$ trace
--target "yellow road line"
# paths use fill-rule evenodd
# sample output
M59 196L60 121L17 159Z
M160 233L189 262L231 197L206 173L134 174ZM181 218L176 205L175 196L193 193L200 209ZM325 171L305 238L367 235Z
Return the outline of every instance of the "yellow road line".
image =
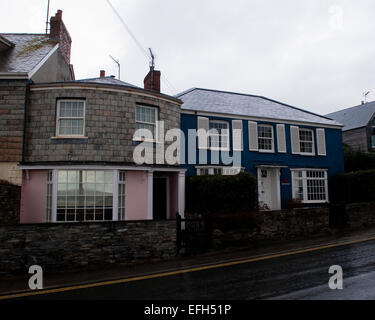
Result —
M283 252L271 255L254 257L216 264L189 268L173 271L134 277L115 280L104 281L100 282L80 285L74 285L67 287L56 288L37 291L29 291L21 293L17 293L0 296L0 300L16 298L20 298L28 296L39 295L63 292L110 285L120 284L124 283L158 278L193 272L206 270L226 267L271 259L282 257L317 251L342 246L375 240L375 236L372 237L330 244L322 246L313 247L292 251Z

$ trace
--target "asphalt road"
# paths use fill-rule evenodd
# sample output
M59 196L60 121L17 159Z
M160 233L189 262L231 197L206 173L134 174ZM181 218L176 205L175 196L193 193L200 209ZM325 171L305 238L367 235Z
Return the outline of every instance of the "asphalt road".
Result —
M22 299L71 299L75 300L84 299L141 300L202 300L206 299L215 300L280 299L375 299L375 240L370 241L275 258L265 260L178 274L109 285L101 285L94 287L62 292L23 297ZM331 290L328 286L329 279L332 275L328 273L329 267L333 265L339 265L343 268L344 278L343 282L344 290Z

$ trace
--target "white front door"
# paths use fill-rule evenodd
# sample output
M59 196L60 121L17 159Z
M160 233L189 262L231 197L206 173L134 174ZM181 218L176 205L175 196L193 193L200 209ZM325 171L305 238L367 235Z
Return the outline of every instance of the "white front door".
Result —
M258 197L260 210L281 210L280 189L280 168L269 168L265 167L263 168L258 168Z

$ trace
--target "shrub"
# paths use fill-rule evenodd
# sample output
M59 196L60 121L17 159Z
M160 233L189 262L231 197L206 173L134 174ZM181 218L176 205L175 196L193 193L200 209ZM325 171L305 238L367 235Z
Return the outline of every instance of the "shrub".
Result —
M359 151L354 150L348 146L344 144L344 158L345 172L352 172L356 171L365 170L375 169L375 154L373 153L366 153Z
M365 170L361 171L346 173L334 176L330 181L330 185L329 189L331 202L337 203L340 202L358 202L375 201L375 170Z
M254 175L250 173L242 173L232 176L218 175L200 176L188 177L186 185L186 197L187 211L201 214L216 213L232 213L248 211L249 212L253 211L257 208L256 185L256 179Z

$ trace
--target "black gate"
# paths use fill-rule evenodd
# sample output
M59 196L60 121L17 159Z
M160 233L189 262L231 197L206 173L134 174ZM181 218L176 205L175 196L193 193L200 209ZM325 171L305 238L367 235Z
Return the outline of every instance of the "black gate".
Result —
M330 208L329 221L330 227L337 228L344 227L346 224L346 207L345 203L337 203L335 204L331 204L329 208Z
M211 245L211 236L209 219L204 219L196 218L192 219L182 218L178 212L176 215L176 219L177 227L176 225L177 235L177 253L190 253L201 252L207 250Z

